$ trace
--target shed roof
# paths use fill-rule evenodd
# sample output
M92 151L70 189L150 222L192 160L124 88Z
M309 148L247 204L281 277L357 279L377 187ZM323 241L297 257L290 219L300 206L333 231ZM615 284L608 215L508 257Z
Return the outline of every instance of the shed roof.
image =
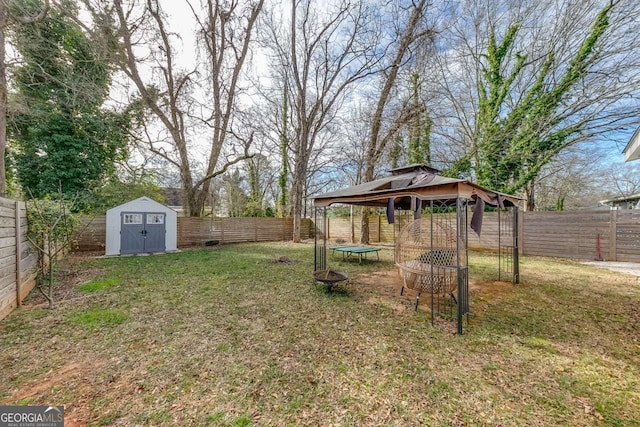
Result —
M140 210L142 207L146 211L152 210L151 209L164 212L165 211L172 211L174 210L146 196L143 196L136 199L126 202L122 204L109 209L107 212L112 211L124 211L133 209L134 210Z
M411 165L406 167L391 170L391 175L369 182L353 186L340 190L319 195L314 198L315 206L328 206L335 203L340 203L378 207L388 206L389 199L393 199L394 204L397 209L409 209L414 206L415 200L435 200L453 205L459 197L474 201L479 198L492 205L516 206L521 198L484 188L467 180L444 177L439 175L437 170L424 165Z

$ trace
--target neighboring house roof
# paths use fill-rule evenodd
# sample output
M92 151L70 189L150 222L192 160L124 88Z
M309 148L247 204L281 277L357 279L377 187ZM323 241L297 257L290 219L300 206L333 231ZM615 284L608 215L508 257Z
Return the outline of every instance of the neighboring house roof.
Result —
M457 198L463 198L475 200L479 198L491 205L496 206L502 204L506 206L516 206L520 198L484 188L478 185L466 180L445 177L438 175L438 171L424 165L409 165L411 166L391 170L392 175L369 182L316 196L314 200L316 206L328 206L334 203L343 203L357 205L384 207L388 205L389 199L393 199L395 207L401 209L410 209L417 200L436 200L454 205Z
M640 159L640 127L638 127L624 149L623 152L626 162L634 160Z
M628 196L623 196L615 198L600 201L599 203L605 205L610 205L622 203L627 202L634 202L640 200L640 193L636 193Z

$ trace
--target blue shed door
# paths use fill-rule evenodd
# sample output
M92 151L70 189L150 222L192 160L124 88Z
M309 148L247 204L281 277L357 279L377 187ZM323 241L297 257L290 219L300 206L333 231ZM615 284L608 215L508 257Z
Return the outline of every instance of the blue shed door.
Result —
M158 252L162 252L166 250L165 240L166 236L165 223L165 213L121 212L121 241L120 254L128 254Z
M165 221L165 213L145 213L145 252L164 252L166 248L165 242L166 238Z

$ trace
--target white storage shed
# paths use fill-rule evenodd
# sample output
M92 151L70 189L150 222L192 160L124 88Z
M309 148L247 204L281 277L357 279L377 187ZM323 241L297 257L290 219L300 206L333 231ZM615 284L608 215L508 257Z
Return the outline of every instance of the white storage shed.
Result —
M106 232L105 255L110 256L145 253L169 252L177 250L177 213L170 208L147 197L141 197L110 209L106 212Z

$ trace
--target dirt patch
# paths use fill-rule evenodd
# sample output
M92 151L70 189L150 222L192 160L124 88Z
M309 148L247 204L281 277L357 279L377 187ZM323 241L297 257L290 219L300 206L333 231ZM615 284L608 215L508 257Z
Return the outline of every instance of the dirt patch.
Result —
M49 390L54 386L62 382L69 377L76 375L82 367L81 363L73 362L74 363L69 363L55 370L49 371L36 381L25 384L11 394L6 400L9 401L20 401L31 398L34 398L43 393Z
M402 292L402 281L397 270L380 271L368 274L360 274L350 278L349 285L363 295L365 302L372 304L382 304L391 308L398 313L413 310L417 294L414 290L405 288ZM479 282L470 280L469 288L472 310L484 309L514 291L512 282L494 281ZM421 307L428 303L428 299L422 295L420 303Z
M54 294L55 302L70 300L84 295L77 292L75 288L79 285L100 277L101 270L97 268L79 268L78 266L90 259L102 256L97 252L87 252L85 253L75 253L67 257L58 265L54 271L55 275ZM49 305L46 299L36 288L23 301L23 308L37 308Z
M397 270L393 269L366 274L362 274L355 276L349 280L349 284L362 295L365 302L369 304L380 304L388 307L399 314L409 312L413 310L417 295L416 291L406 288L403 290L402 282ZM419 305L428 304L428 299L423 296Z
M87 380L95 370L99 369L105 365L105 363L92 360L88 360L80 362L76 361L67 363L61 367L50 371L46 373L34 380L22 385L3 400L12 403L28 400L28 401L41 402L40 396L49 394L54 387L63 387L72 389L79 395L85 396L90 394L90 386ZM88 424L85 420L89 419L90 413L87 402L74 402L74 406L65 406L65 426L70 427L83 427ZM82 389L86 389L85 391L77 392Z
M469 289L470 295L476 298L481 298L491 300L495 300L503 297L513 292L514 286L512 282L498 281L474 281L470 280L469 285Z

